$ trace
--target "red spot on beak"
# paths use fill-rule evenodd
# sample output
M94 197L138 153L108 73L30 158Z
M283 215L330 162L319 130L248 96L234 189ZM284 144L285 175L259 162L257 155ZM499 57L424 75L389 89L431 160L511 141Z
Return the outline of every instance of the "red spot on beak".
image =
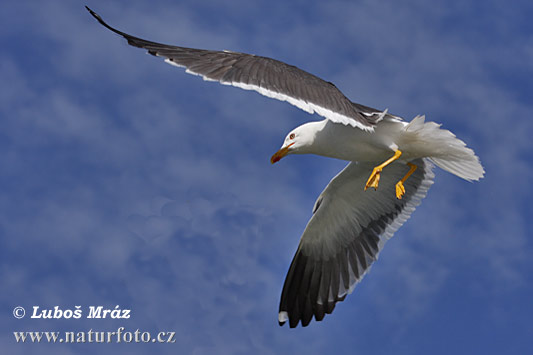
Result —
M273 155L270 160L272 164L276 163L277 162L287 155L289 151L289 148L295 143L293 142L287 146L282 148Z

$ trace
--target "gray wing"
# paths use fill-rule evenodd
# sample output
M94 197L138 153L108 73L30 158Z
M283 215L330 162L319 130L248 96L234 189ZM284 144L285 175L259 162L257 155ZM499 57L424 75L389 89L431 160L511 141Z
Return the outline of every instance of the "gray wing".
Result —
M104 22L100 16L86 6L89 12L105 27L125 38L130 45L145 49L152 55L166 58L166 62L181 67L185 67L188 73L200 75L206 80L214 81L248 90L254 90L266 96L290 103L309 113L316 113L333 121L365 130L372 131L376 123L382 119L387 113L369 107L351 102L334 84L325 81L296 67L270 58L228 51L217 51L196 49L167 45L149 41L132 36L116 29Z
M296 327L300 321L304 327L309 324L313 316L319 321L332 312L337 302L342 301L369 270L370 266L377 258L384 244L407 219L425 196L433 181L433 165L427 160L418 159L412 162L419 167L404 184L406 192L402 200L397 200L395 193L395 185L410 169L402 163L394 163L383 169L378 189L364 191L365 182L374 167L369 163L351 163L331 181L315 203L313 214L301 238L299 246L289 269L282 291L279 312L279 321L282 326L288 319L290 327Z

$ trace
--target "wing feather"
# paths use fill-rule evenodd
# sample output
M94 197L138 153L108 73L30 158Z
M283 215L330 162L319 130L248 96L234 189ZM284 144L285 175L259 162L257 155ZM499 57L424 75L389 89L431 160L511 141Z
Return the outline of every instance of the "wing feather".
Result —
M120 31L107 24L98 14L86 7L89 12L105 27L125 38L130 45L147 50L149 54L163 58L170 64L186 68L186 72L202 76L205 80L214 81L248 90L254 90L265 96L288 102L309 113L316 113L335 122L341 123L369 131L373 131L375 124L385 117L383 111L351 102L334 84L325 81L303 70L280 61L265 57L229 51L218 51L197 49L168 45L145 40Z
M365 163L351 163L331 181L319 197L313 210L313 215L303 234L297 251L289 270L283 289L280 304L280 326L288 319L290 327L296 327L301 320L302 326L308 326L313 314L316 320L322 320L326 313L331 313L338 302L342 301L369 270L371 265L375 261L386 240L403 224L425 196L433 181L433 165L426 159L419 159L412 162L419 167L405 183L406 193L401 201L395 198L395 185L409 169L404 163L393 163L383 170L380 185L377 191L370 190L365 192L363 188L373 166Z

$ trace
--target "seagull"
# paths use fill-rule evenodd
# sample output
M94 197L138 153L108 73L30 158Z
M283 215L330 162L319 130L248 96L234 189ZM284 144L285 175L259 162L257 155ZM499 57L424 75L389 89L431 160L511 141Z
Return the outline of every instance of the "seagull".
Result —
M439 124L425 121L425 116L417 116L409 122L395 115L350 101L336 86L294 66L270 58L238 52L195 49L157 43L129 35L110 26L95 12L86 7L92 16L103 26L126 39L129 45L141 48L175 66L185 68L187 73L200 76L205 80L255 91L265 96L287 102L311 114L316 113L326 119L305 123L288 133L281 147L271 158L272 164L291 154L314 154L348 161L347 166L331 180L314 204L312 215L303 233L283 286L278 315L279 325L289 322L290 328L309 325L313 317L319 321L332 312L338 302L343 301L368 271L385 244L409 217L425 196L434 179L434 165L468 181L476 181L484 176L484 170L476 154L451 132L441 128Z

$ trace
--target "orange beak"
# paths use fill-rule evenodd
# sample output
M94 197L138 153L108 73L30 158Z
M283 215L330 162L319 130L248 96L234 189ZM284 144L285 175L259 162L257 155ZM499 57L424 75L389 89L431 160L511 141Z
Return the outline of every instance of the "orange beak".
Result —
M273 155L270 160L272 164L276 163L277 162L287 155L289 151L289 148L295 143L293 142L287 146L282 148Z

